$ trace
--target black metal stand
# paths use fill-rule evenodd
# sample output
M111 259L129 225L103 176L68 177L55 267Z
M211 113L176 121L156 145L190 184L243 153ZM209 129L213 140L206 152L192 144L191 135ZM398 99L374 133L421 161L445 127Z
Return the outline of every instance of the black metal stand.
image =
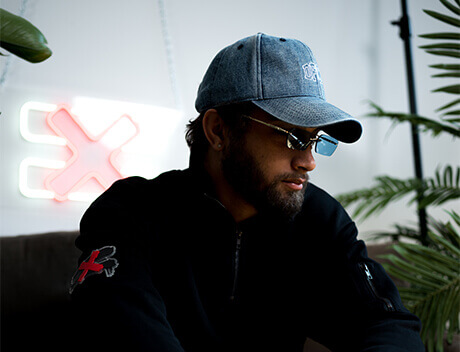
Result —
M407 0L401 0L402 16L398 21L390 22L394 25L400 26L400 37L404 43L405 57L409 99L410 111L411 114L416 115L417 113L414 75L413 70L412 58L411 39L410 22L407 9ZM420 141L418 127L417 125L411 124L412 137L413 153L416 179L423 180L423 176L421 154ZM427 240L427 217L425 208L421 208L418 210L421 241L426 244ZM420 200L424 193L419 193L418 197Z

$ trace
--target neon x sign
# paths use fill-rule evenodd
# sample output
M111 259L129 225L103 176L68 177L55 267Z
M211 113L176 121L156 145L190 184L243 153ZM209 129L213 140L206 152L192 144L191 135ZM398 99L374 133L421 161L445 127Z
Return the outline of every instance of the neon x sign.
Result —
M128 115L122 116L98 136L94 136L88 131L84 127L66 107L59 107L57 110L49 114L46 119L48 124L55 133L66 140L66 144L71 151L72 155L63 168L54 172L46 179L45 184L47 189L54 192L56 200L63 201L68 199L69 193L79 188L91 178L95 179L105 189L109 187L113 182L122 177L115 163L116 157L120 152L122 146L126 144L139 133L139 128ZM118 145L113 149L108 147L100 142L111 134L116 129L119 132L126 131L126 133L118 133ZM120 128L120 126L126 126L127 128Z
M152 146L139 142L146 139L139 138L140 132L139 123L130 116L136 116L140 122L143 116L148 116L148 121L160 113L162 117L167 116L170 124L161 126L165 139L180 120L180 112L173 110L136 104L105 101L89 98L76 98L72 109L68 106L30 102L23 105L20 116L20 130L24 138L31 142L66 147L70 154L68 160L56 160L37 157L27 157L21 162L19 187L26 197L55 199L59 201L72 200L90 201L99 194L80 190L88 181L93 180L100 185L101 191L107 188L116 180L134 174L147 177L151 175L142 175L142 167L145 163L145 155ZM29 125L33 111L46 114L46 123L52 133L39 134L31 132ZM43 181L43 187L30 187L31 168L38 168L51 170ZM126 159L132 163L131 168L127 167ZM125 110L129 113L120 113ZM149 148L146 153L145 148Z

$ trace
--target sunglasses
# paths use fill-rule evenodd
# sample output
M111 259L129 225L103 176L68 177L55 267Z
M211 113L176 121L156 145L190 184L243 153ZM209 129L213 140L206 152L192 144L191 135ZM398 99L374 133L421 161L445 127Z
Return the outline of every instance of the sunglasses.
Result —
M321 155L327 156L331 156L336 150L338 145L338 141L334 138L324 134L317 136L312 138L309 132L299 128L294 128L289 131L278 126L270 124L247 115L242 115L242 116L251 120L272 128L283 133L287 134L286 140L286 144L289 149L298 150L302 151L306 150L309 146L314 144L315 148L315 152Z

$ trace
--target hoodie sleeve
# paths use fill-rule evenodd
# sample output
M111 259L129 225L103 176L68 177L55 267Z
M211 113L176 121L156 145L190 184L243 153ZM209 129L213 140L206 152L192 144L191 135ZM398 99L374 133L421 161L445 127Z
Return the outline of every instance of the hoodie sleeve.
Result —
M155 269L152 265L155 247L155 237L146 232L155 231L143 223L146 209L152 210L147 203L148 198L145 193L148 181L141 178L131 178L117 182L91 205L82 218L79 236L76 241L76 246L83 252L71 282L71 288L77 345L83 350L105 350L112 348L117 351L123 345L134 351L184 352L168 321L164 302L152 279L155 274Z
M337 201L318 188L313 187L309 195L310 205L307 211L310 221L321 236L315 236L309 246L315 249L310 258L310 266L317 262L314 276L316 280L315 291L309 309L312 318L309 329L312 338L334 351L391 352L421 352L425 350L420 337L421 324L419 319L405 308L396 287L381 265L368 257L365 243L357 238L357 228L343 208Z

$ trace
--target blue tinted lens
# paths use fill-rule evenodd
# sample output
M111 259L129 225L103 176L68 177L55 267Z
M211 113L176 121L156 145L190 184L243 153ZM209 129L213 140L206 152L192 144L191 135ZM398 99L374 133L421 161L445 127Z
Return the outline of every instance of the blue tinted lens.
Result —
M319 136L315 146L315 151L319 154L326 156L331 156L337 148L338 144L338 141L334 138L326 135L323 135Z

